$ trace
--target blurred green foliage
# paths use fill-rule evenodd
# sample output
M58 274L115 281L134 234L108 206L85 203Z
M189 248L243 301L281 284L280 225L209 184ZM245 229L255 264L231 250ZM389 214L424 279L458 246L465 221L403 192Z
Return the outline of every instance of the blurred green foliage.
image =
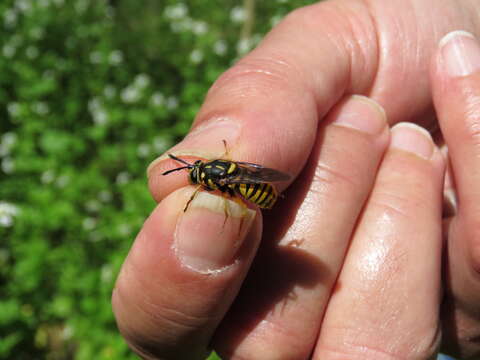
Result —
M185 134L211 83L291 9L310 2L303 0L258 1L255 5L253 29L245 28L246 13L241 2L232 0L199 0L182 2L171 0L1 0L0 5L0 359L135 359L117 331L111 310L110 297L116 275L136 233L154 205L146 186L145 171L147 164Z

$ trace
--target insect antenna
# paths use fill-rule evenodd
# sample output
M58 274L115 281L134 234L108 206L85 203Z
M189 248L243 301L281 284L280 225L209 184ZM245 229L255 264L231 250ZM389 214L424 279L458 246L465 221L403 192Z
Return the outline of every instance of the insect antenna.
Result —
M186 165L187 166L184 166L166 171L167 172L162 173L162 175L167 175L170 173L181 170L186 169L190 169L194 167L194 165L189 163L184 160L177 157L171 154L168 154L169 157L173 159Z
M193 164L191 164L182 159L177 157L172 154L168 154L169 157L188 166L193 167Z

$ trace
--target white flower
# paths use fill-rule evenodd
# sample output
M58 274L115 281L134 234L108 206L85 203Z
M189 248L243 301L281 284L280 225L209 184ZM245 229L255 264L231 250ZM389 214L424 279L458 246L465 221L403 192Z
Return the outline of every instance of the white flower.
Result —
M13 172L14 170L14 161L9 157L4 157L2 161L1 166L2 171L6 174L9 174Z
M178 99L176 97L172 96L171 96L167 98L166 105L167 109L172 110L177 108L178 106Z
M61 335L64 340L67 340L73 337L74 332L73 328L69 325L65 325L62 330Z
M237 52L240 54L244 54L250 50L251 48L251 41L248 39L241 39L237 44Z
M150 99L150 103L155 106L159 106L164 105L165 101L165 97L162 93L158 92L154 92L156 93L153 93Z
M185 19L180 21L176 21L172 22L170 26L173 32L182 32L191 30L193 26L193 20L189 18L185 18Z
M55 175L53 171L54 170L48 170L44 171L41 175L40 179L43 184L49 184L53 182L55 178Z
M187 6L183 3L178 3L178 4L167 6L164 11L165 16L169 19L178 19L182 18L186 16L188 12L188 10Z
M150 155L151 150L149 145L144 143L143 143L139 145L137 149L137 153L139 157L144 158Z
M242 7L238 6L233 8L232 9L230 13L230 19L233 21L231 22L240 23L244 21L245 21L246 15L245 9Z
M6 146L10 146L14 145L17 141L18 137L17 137L16 133L10 132L5 132L1 137L1 144L3 144Z
M106 264L102 266L101 271L101 281L105 283L108 283L112 281L114 273L113 272L112 266L110 264Z
M120 235L125 236L125 237L130 235L132 230L130 226L127 224L120 224L118 227L118 231Z
M280 15L276 15L274 16L270 19L270 23L272 27L276 26L283 18L284 17Z
M88 108L90 112L92 112L101 108L102 106L100 99L97 97L93 97L95 98L90 99L88 103Z
M108 121L108 113L103 109L99 109L92 112L92 116L93 120L96 125L105 125Z
M79 14L80 14L84 13L87 9L90 3L85 0L77 0L75 3L74 8L75 6L75 11Z
M17 141L17 135L12 132L8 132L1 136L0 141L0 156L6 156L10 154L12 148L15 144Z
M115 50L111 52L109 56L109 63L114 66L117 65L121 64L123 61L123 53L119 50Z
M196 64L200 63L203 59L204 56L202 51L198 49L196 49L192 51L190 55L190 61Z
M70 181L70 177L67 175L62 175L58 177L56 181L56 186L60 188L63 188L68 185L69 181Z
M254 34L251 38L250 44L252 48L253 47L259 44L261 41L263 37L261 34Z
M150 79L148 75L146 74L140 74L135 77L134 82L135 85L140 88L144 88L148 86L150 82Z
M38 101L39 102L35 102L32 107L34 112L38 114L39 115L47 115L49 112L49 108L48 104L44 102Z
M94 199L89 199L85 204L85 208L90 212L98 212L101 208L102 205L101 204L98 200Z
M3 52L4 57L8 58L12 58L15 55L16 51L16 47L15 47L12 45L7 43L7 44L4 45L2 49L2 54Z
M227 45L226 41L222 40L219 40L215 42L213 49L216 55L225 55L227 51Z
M20 113L20 105L16 102L12 102L7 104L7 110L9 114L13 117L18 116Z
M13 204L4 201L0 201L0 226L5 227L9 227L13 225L14 219L19 213L19 208Z
M26 12L32 9L32 5L30 1L26 0L16 0L15 3L15 7L21 11L24 12Z
M127 172L122 172L118 174L116 178L116 182L118 185L122 185L126 184L130 181L131 177L131 175Z
M97 222L94 218L88 217L83 220L82 225L83 229L88 231L92 230L96 227L97 223Z
M4 13L4 23L7 28L12 28L16 26L17 24L18 17L17 12L13 9L6 9Z
M13 225L13 217L6 215L4 215L0 214L0 227L9 227Z
M98 97L95 97L88 101L88 108L91 115L93 119L93 122L97 125L103 125L107 123L108 119L108 114L106 110L105 110L101 101Z
M201 35L206 33L208 29L208 27L206 23L202 21L194 21L192 25L192 29L193 33L197 35Z
M122 90L121 95L120 95L123 102L128 103L133 103L139 100L141 96L139 89L133 86L128 86Z
M50 1L48 0L37 0L40 7L46 8L50 5Z
M112 193L110 191L106 190L102 190L98 195L99 199L103 202L108 202L112 200Z
M93 64L97 64L101 63L102 59L101 53L98 51L94 51L90 53L89 58L91 63Z

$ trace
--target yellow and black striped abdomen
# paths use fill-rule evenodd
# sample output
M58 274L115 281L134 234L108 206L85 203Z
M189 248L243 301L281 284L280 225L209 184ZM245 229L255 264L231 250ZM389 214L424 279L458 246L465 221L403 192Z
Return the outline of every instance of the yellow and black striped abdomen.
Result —
M266 183L259 183L255 184L233 184L229 186L244 198L249 201L259 206L260 208L269 209L275 204L277 197L277 193L273 185Z

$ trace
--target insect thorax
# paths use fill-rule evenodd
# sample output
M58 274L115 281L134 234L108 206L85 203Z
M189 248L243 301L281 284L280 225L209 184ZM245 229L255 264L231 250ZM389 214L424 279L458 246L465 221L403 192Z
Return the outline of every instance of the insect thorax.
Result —
M198 170L198 173L194 173L192 169L191 178L198 179L198 183L200 183L211 189L223 188L223 184L225 183L225 179L235 175L238 170L238 166L233 162L225 160L214 160L209 162L201 164Z

